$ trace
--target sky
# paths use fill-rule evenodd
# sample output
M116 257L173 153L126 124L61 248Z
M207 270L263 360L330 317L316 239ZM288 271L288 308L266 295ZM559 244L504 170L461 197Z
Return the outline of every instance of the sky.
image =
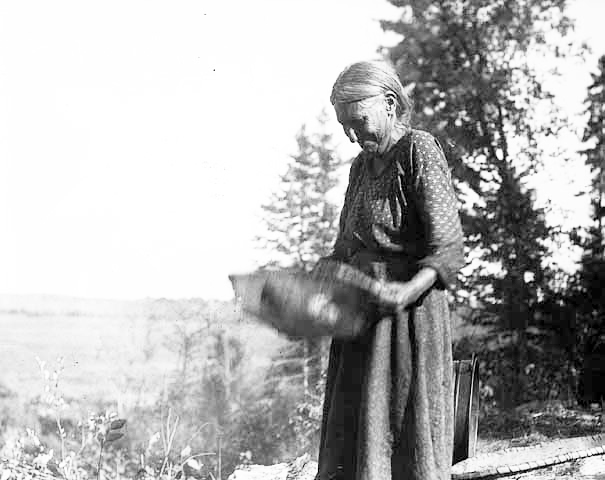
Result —
M95 298L195 297L227 299L233 297L227 274L252 270L263 260L252 239L261 231L261 204L268 199L295 148L294 136L303 123L311 123L328 104L331 85L342 68L353 61L377 57L377 46L394 44L398 37L381 32L377 19L395 18L400 12L382 0L208 0L171 2L148 0L64 1L0 1L0 294L48 294ZM586 63L571 64L564 79L555 86L569 115L578 114L597 55L605 53L605 35L600 20L605 17L605 3L600 0L572 0L570 12L577 21L577 35L594 48ZM562 214L574 219L575 191L587 182L579 167L561 163L551 165L541 179L543 191L555 193ZM339 151L346 159L355 153L328 110Z

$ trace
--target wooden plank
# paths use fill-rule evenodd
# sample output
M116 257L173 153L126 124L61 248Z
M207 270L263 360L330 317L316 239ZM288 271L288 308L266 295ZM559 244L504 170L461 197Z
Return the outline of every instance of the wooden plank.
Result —
M486 478L495 476L494 472L502 476L550 466L580 458L601 455L605 452L605 434L556 440L532 446L512 448L476 456L455 464L452 468L452 480L468 480L478 478Z

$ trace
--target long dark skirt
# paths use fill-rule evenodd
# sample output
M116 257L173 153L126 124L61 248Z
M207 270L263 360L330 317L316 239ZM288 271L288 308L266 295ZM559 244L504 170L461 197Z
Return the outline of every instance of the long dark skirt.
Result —
M415 307L395 315L383 316L376 311L376 322L363 336L352 341L332 340L325 399L320 446L318 480L342 479L351 480L449 480L452 457L453 427L451 327L445 291L434 288Z

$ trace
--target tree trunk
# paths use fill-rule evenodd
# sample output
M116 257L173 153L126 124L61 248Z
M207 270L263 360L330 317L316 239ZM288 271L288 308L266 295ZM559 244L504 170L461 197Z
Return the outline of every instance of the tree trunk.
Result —
M227 413L230 413L231 393L231 354L230 350L228 337L225 332L221 332L220 336L220 340L222 344L223 362L223 380L224 384Z
M305 397L310 393L309 387L310 367L309 369L310 358L310 354L311 350L310 345L311 340L309 339L302 340L304 344L303 359L303 389Z

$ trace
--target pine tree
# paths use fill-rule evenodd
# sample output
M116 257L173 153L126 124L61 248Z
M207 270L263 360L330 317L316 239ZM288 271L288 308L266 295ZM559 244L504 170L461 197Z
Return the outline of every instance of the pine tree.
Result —
M602 326L605 319L605 294L602 287L605 282L605 227L604 223L605 213L605 55L598 60L598 72L592 75L592 82L589 87L586 100L588 119L583 136L583 140L589 147L582 152L585 156L585 162L590 167L593 177L591 185L592 222L583 238L579 238L577 242L583 249L583 253L574 302L578 307L582 318L583 338L585 343L605 332Z
M339 182L340 169L345 163L336 153L332 145L332 135L326 132L327 114L323 111L318 118L318 133L310 134L304 124L296 135L298 151L293 155L285 173L281 178L280 190L272 195L271 200L263 206L267 233L257 239L259 246L276 258L267 264L264 268L288 267L309 272L321 257L330 254L336 237L338 224L338 207L329 200L329 195ZM303 395L313 395L320 381L322 358L325 354L325 342L313 339L295 342L276 362L285 366L271 373L302 387Z
M583 141L592 145L583 152L586 156L586 163L590 168L593 174L592 187L592 211L593 225L590 231L590 239L587 245L587 254L596 259L603 259L604 238L605 196L605 55L598 60L598 73L592 75L592 82L588 89L587 104L588 121L584 132Z
M263 206L266 234L257 238L258 246L273 259L262 268L291 268L296 270L309 271L314 267L319 258L330 254L337 236L339 207L329 200L330 194L339 182L345 162L337 155L332 145L332 136L327 131L327 114L323 111L318 118L318 128L315 133L310 133L304 124L296 135L297 151L291 158L285 173L280 177L280 187ZM322 398L321 391L323 386L322 373L327 355L327 342L323 339L292 340L273 361L267 374L264 397L270 399L270 418L275 418L279 436L293 454L302 454L301 448L307 449L318 443L319 417L313 413L320 410ZM284 414L289 418L285 425L278 425Z
M267 264L265 268L288 267L308 271L312 268L320 257L329 254L334 242L337 231L338 207L327 199L329 194L339 182L340 167L344 165L332 146L332 135L326 132L327 114L324 112L318 117L319 133L313 135L308 133L304 124L296 135L298 152L292 156L286 172L280 178L281 188L271 196L270 201L262 206L265 214L266 234L256 239L259 245L265 252L270 252L274 259Z
M539 168L542 155L540 140L561 126L550 94L544 88L529 59L529 52L540 51L546 56L564 55L547 36L564 35L571 24L564 13L565 0L389 0L404 10L400 21L383 23L383 29L403 35L400 43L388 51L405 83L413 84L413 94L420 106L417 116L418 123L441 139L452 166L457 188L465 201L462 217L471 272L464 279L459 298L468 304L477 304L475 321L496 323L499 328L512 331L515 388L503 389L510 394L505 403L519 402L524 388L524 372L527 354L526 330L546 289L548 274L544 267L545 243L551 232L545 221L544 212L534 205L534 193L528 186L527 179ZM538 122L538 109L550 112L549 122Z

